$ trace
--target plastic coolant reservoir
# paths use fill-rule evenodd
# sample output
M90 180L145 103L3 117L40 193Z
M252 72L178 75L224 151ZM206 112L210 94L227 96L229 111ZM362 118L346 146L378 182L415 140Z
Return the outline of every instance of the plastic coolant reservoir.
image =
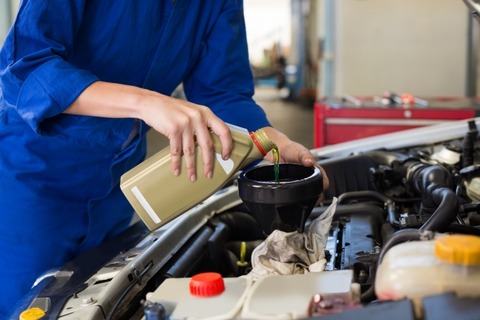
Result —
M202 279L193 278L174 278L166 279L155 292L147 293L147 301L159 303L165 308L170 320L181 319L233 319L240 312L244 298L251 283L247 278L223 278L213 277L215 273L198 274Z
M249 277L227 278L219 279L220 275L214 273L198 274L191 278L173 278L167 279L153 292L147 294L147 300L152 303L160 303L166 311L170 320L181 319L278 319L303 319L308 316L309 306L312 296L319 294L336 297L347 304L358 300L360 293L359 285L352 283L353 275L352 270L333 271L290 275L274 275L266 277L254 282Z
M336 270L338 271L315 272L300 274L273 276L267 276L255 282L249 291L244 303L241 316L241 319L269 319L273 320L284 319L305 319L310 316L309 304L314 295L319 295L333 299L332 301L341 301L341 305L348 306L355 304L359 301L360 293L360 287L357 283L353 283L353 274L352 270ZM311 315L318 315L322 314L319 309Z
M375 285L375 291L379 300L396 300L404 298L412 299L418 312L421 312L421 301L423 297L449 292L454 292L460 297L480 297L480 237L467 235L445 235L429 241L412 241L396 245L387 252L377 271Z

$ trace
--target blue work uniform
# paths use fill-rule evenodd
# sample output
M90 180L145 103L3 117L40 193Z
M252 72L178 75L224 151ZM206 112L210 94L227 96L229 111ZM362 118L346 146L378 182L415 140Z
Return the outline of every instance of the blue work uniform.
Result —
M128 118L116 119L62 114L93 81L104 81L138 86L169 95L181 82L188 100L211 108L224 121L253 130L269 125L264 112L252 99L254 86L248 58L242 0L129 0L101 1L73 0L24 0L2 49L0 59L0 317L26 293L40 274L52 268L57 268L80 253L123 231L131 221L132 209L119 189L119 179L122 174L145 158L147 126L143 122Z

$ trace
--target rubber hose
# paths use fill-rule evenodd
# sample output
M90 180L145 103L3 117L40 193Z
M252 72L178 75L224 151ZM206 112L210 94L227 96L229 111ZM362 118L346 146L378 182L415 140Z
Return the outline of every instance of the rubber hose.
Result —
M452 222L456 220L459 208L459 202L457 197L454 191L448 188L441 187L443 188L437 188L430 192L432 201L437 207L437 208L425 223L420 227L420 231L436 231L441 232L445 230Z

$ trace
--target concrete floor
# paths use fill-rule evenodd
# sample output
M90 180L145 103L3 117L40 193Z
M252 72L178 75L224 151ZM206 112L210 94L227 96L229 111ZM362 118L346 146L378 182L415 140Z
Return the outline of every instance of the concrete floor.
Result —
M277 89L270 87L256 87L255 99L265 110L270 121L274 127L286 134L293 140L298 142L309 148L313 148L313 106L306 106L299 103L284 101L279 97ZM167 146L168 142L166 138L151 129L148 138L148 156Z

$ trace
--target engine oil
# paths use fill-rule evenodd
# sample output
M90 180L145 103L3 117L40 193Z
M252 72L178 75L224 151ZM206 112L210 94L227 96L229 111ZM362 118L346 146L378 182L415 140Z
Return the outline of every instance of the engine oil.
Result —
M223 160L221 156L221 144L219 138L212 132L212 138L215 154L215 160L212 177L208 179L202 174L197 174L197 179L194 183L188 179L186 170L181 170L181 175L175 176L172 172L170 150L168 146L124 174L121 178L121 189L124 194L136 212L150 230L154 230L165 224L207 198L231 180L237 171L256 160L260 159L276 146L267 136L262 129L252 132L240 127L230 125L233 142L233 148L229 160ZM201 150L197 145L196 150L196 170L203 168Z
M480 297L480 241L480 237L469 235L442 235L433 240L425 241L412 241L396 245L387 252L377 271L375 285L376 296L381 300L396 300L408 298L414 302L417 314L422 314L421 302L424 297L450 292L454 292L460 297Z

